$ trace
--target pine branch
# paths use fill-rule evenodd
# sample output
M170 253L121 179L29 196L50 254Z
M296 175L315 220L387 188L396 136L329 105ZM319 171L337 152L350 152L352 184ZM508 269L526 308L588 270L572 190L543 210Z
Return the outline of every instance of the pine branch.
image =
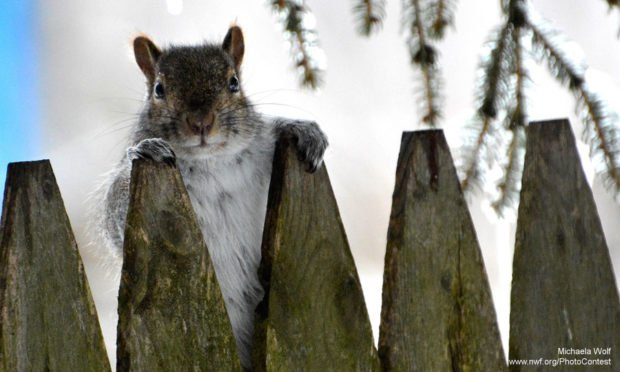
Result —
M473 144L463 147L468 152L463 173L462 189L468 191L481 182L483 167L483 154L489 159L489 164L497 161L493 153L500 147L503 131L494 128L499 113L506 113L505 121L508 129L515 132L517 127L522 127L526 124L525 85L527 74L524 66L521 33L522 28L528 21L523 7L522 0L503 0L501 4L503 10L507 17L506 23L497 31L495 39L489 43L491 51L481 65L483 76L482 83L478 89L478 123L482 123L481 127L476 128L477 136ZM509 148L503 181L499 183L500 196L496 203L498 211L506 206L514 197L514 190L520 180L520 175L514 173L516 159Z
M584 133L590 133L588 140L590 144L591 155L597 155L603 158L606 168L599 172L609 187L613 188L616 193L620 193L620 137L616 126L606 112L603 102L594 94L585 89L580 89L575 92L578 104L577 109L582 106L585 113L582 117L582 121L586 124Z
M551 38L557 33L555 32L543 30L539 24L532 22L528 25L532 33L532 44L541 61L546 61L550 73L561 83L568 86L571 91L577 90L583 85L584 79L584 74L583 67L579 66L569 59L565 55Z
M518 27L513 31L514 44L514 57L515 61L514 66L514 76L516 77L515 88L515 99L516 105L509 119L508 128L512 129L516 127L524 127L526 124L527 113L526 115L526 104L525 85L528 78L528 73L524 61L523 49L521 37L522 29Z
M475 187L479 187L482 182L482 177L484 173L483 167L482 156L483 151L488 138L492 137L492 126L493 118L486 116L478 115L474 123L481 123L481 125L472 124L471 131L478 131L472 144L468 144L464 145L462 150L464 159L464 165L460 168L464 170L461 185L462 191L469 191Z
M522 38L523 31L531 33L533 50L540 60L545 63L553 76L574 94L577 102L577 111L581 113L591 150L591 156L602 158L605 169L598 172L605 177L609 186L620 194L620 136L618 124L619 118L608 113L605 104L594 93L589 91L585 83L584 64L569 59L562 49L556 37L557 33L536 18L532 19L533 13L524 0L501 0L502 8L507 17L507 22L499 31L487 60L482 63L483 78L478 99L479 103L474 140L463 147L467 152L464 164L462 188L468 190L475 184L479 183L484 175L484 165L488 168L497 161L490 154L502 145L503 131L495 128L496 119L499 114L505 113L506 129L511 131L511 139L505 154L504 173L497 186L500 192L498 199L494 201L493 206L500 215L516 199L519 192L524 148L525 126L527 122L525 85L527 77L524 61L526 55ZM487 155L485 163L482 155Z
M300 82L302 86L313 89L317 89L322 84L322 75L323 71L315 57L313 51L318 52L317 34L315 30L309 28L303 20L311 12L303 0L273 0L271 4L273 9L278 15L283 26L284 31L291 44L291 52L293 56L295 65L300 73Z
M499 106L505 101L508 93L508 89L510 85L509 74L512 63L512 57L510 53L513 27L508 21L501 29L497 38L494 42L494 46L487 61L482 63L482 68L484 72L484 79L481 87L480 104L479 111L483 116L487 116L491 118L496 118Z
M508 22L516 28L520 28L528 25L528 21L526 11L526 5L524 0L509 0L508 4L508 8L506 9L506 13L508 16Z
M454 12L455 4L454 0L435 0L428 3L428 19L433 20L430 22L429 33L430 37L437 39L442 39L445 34L445 29L454 23Z
M486 142L495 135L493 125L499 109L505 103L510 85L510 72L512 64L512 58L510 54L513 27L508 21L498 32L496 39L491 42L491 51L486 60L482 62L480 68L483 73L482 83L480 87L478 96L479 106L476 123L481 123L478 127L471 128L477 133L472 144L464 146L466 161L464 162L462 186L463 191L467 191L481 182L482 170L482 160L483 150L488 148Z
M512 137L507 150L506 157L508 160L504 168L504 174L498 186L500 193L499 198L492 203L492 206L499 215L502 215L505 209L517 203L519 198L521 179L525 149L525 135L524 126L519 125L511 127ZM514 113L508 117L516 115Z
M553 39L554 32L544 30L540 24L532 23L530 27L533 33L533 43L538 49L541 58L546 59L548 67L552 75L563 84L568 85L569 90L574 93L577 103L577 112L581 111L586 130L592 134L588 139L593 155L598 155L604 160L606 170L598 172L605 177L608 184L614 189L616 193L620 192L620 150L617 131L618 123L613 121L608 113L604 104L595 94L589 91L584 83L584 69L579 67L568 58Z
M525 85L528 74L524 64L522 40L521 37L522 31L522 27L515 27L512 34L513 38L514 58L513 70L512 74L515 78L515 82L513 87L514 93L514 105L507 112L505 120L505 127L511 131L512 137L506 153L506 163L503 167L504 171L503 177L497 186L501 195L492 204L493 207L500 216L504 210L518 202L525 145L524 134L523 128L525 127L527 118L525 96Z
M379 31L382 26L382 23L385 16L385 0L357 0L356 4L354 5L353 12L358 18L358 32L362 35L369 36L374 32Z
M423 23L422 10L420 0L410 0L405 6L404 10L405 18L409 25L408 45L411 58L411 62L419 67L422 79L422 90L420 106L422 113L422 121L426 124L432 127L436 127L441 116L440 108L439 107L441 83L437 61L438 58L436 49L428 42L427 37L426 29Z

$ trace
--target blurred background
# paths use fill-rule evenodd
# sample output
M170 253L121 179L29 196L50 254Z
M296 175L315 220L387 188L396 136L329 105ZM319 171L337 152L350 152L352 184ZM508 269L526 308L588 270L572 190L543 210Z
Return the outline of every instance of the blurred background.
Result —
M7 162L50 158L80 247L99 314L110 358L115 359L116 307L117 284L101 266L87 232L89 196L101 180L101 175L114 166L127 147L128 133L142 105L145 82L133 59L130 40L141 31L163 46L173 43L200 43L206 40L220 42L234 20L244 29L246 45L242 79L245 91L264 113L316 120L328 135L331 145L326 155L326 163L362 282L375 337L378 337L383 261L398 151L402 131L419 129L414 95L416 84L401 28L401 1L387 1L384 30L369 39L358 36L349 1L307 1L315 16L326 71L322 88L316 93L298 88L298 77L292 65L288 42L267 1L157 0L54 0L7 0L0 8L0 133L0 185L4 185ZM439 45L445 86L444 118L442 125L453 153L457 157L464 125L475 113L474 95L480 53L490 31L501 23L498 1L471 0L457 4L455 26ZM587 80L612 104L620 104L620 49L618 12L609 13L605 1L563 0L534 0L533 5L575 44L573 49L588 60ZM532 67L529 114L532 120L568 117L573 125L585 169L590 178L617 276L620 271L620 206L593 173L586 144L580 141L582 128L574 113L572 96L539 67ZM512 261L515 227L514 211L498 219L487 197L496 191L491 184L468 201L487 268L503 341L507 342Z

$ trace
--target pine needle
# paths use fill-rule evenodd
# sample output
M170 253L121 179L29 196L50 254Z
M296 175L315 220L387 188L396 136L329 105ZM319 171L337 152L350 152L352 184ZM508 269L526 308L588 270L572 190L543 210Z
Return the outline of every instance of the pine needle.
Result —
M508 119L508 128L512 129L516 127L525 127L527 118L525 87L526 81L528 78L528 73L525 66L523 56L523 50L520 38L521 32L521 28L516 28L513 34L515 39L514 48L515 66L514 75L516 77L515 88L515 100L516 104L514 110L511 110L511 114Z
M493 127L499 109L506 101L510 85L510 74L512 63L511 47L513 27L508 22L500 28L495 39L491 43L491 52L481 64L483 75L482 83L478 89L478 95L479 107L475 124L469 129L477 134L473 135L474 139L470 144L466 144L463 149L465 160L462 172L463 176L461 186L464 191L469 191L475 186L480 184L483 173L482 158L485 149L489 149L487 142L497 134Z
M321 85L323 71L320 67L311 50L318 49L317 34L315 30L311 29L305 25L304 18L311 12L303 0L273 0L271 4L274 11L278 14L284 30L291 44L291 51L296 68L300 71L300 84L305 87L315 90Z
M418 66L421 74L422 90L420 102L420 110L422 113L422 122L432 127L436 127L441 116L440 105L440 90L442 85L437 64L438 57L438 53L434 47L428 42L426 29L423 22L420 0L411 0L405 4L404 15L405 13L405 20L409 27L408 43L411 60L413 64Z
M505 127L511 131L511 139L506 152L506 157L507 161L503 167L504 173L502 178L497 186L500 193L499 198L492 203L493 207L499 215L503 214L504 210L518 203L523 165L523 161L525 148L525 138L524 129L527 119L525 96L525 85L528 74L524 62L523 48L521 39L522 27L515 27L512 33L513 38L514 56L514 61L512 74L515 78L515 82L512 88L514 91L514 104L510 109L506 110Z
M385 16L385 0L358 0L354 6L353 12L358 18L358 32L364 36L370 36L372 33L380 30Z
M541 61L545 61L550 72L560 83L567 85L570 90L580 89L584 81L584 77L583 68L579 66L565 56L565 54L551 38L558 34L555 32L542 29L541 25L532 22L528 25L532 33L532 43Z
M556 32L547 30L540 24L532 23L530 27L533 33L533 43L538 49L539 57L546 59L549 70L556 79L567 86L574 95L577 101L576 110L580 113L585 126L586 133L592 133L586 138L591 147L592 156L598 156L602 158L605 164L605 169L599 172L605 179L607 183L616 193L620 192L620 149L617 131L618 123L607 111L605 105L595 93L589 91L584 81L583 68L579 68L575 63L568 58L554 39Z
M585 113L582 118L585 124L585 133L591 135L587 136L591 151L591 155L597 155L603 158L606 168L599 172L608 186L614 189L615 193L620 193L620 139L617 128L607 115L603 102L594 94L585 89L581 89L576 92L576 97L578 102L577 108L582 107Z
M501 216L506 209L513 206L518 202L521 185L521 180L525 150L525 132L523 126L518 125L511 128L512 136L506 152L506 157L508 160L504 167L504 173L502 179L498 185L500 193L499 198L492 203L492 206L499 215Z
M500 30L496 39L493 43L493 48L487 61L482 63L482 68L484 71L484 79L481 88L479 112L485 117L496 118L499 108L508 95L510 66L512 65L512 56L510 53L513 27L508 21Z
M453 25L454 19L454 14L455 2L452 0L436 0L428 2L428 13L427 17L431 20L428 32L430 37L437 39L441 39L445 36L445 31L448 26Z
M491 137L492 122L493 120L491 117L478 115L476 119L475 123L481 123L481 125L474 125L469 129L473 131L477 129L477 133L473 142L473 144L464 146L463 151L465 160L463 168L464 170L461 185L462 190L466 192L476 187L479 187L482 182L482 177L484 173L483 166L482 155L487 139Z

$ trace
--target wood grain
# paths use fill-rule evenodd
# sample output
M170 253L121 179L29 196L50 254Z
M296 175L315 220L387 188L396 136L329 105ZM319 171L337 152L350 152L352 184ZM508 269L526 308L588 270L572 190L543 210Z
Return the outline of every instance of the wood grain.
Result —
M506 370L492 299L483 261L470 215L463 197L449 150L442 131L431 130L403 133L397 169L386 251L379 347L383 369L397 371L497 371Z
M188 196L178 170L161 163L138 160L132 166L131 193L125 233L124 258L119 299L119 313L117 371L233 371L241 369L234 339L223 299L207 249Z
M611 348L612 354L595 356L604 359L610 358L613 366L564 367L573 370L618 370L620 366L620 303L608 249L591 190L583 172L570 125L567 119L531 123L527 129L527 142L517 227L512 286L510 324L510 359L554 359L560 356L558 348ZM566 355L567 358L580 358L584 355ZM513 370L529 370L534 369L514 367Z
M5 189L0 236L0 371L110 371L109 364L95 308L71 226L49 160L33 162L13 163L9 164Z
M284 140L280 140L276 148L263 241L263 260L259 274L266 289L266 299L258 308L258 323L255 341L254 359L257 370L278 371L379 371L379 360L374 346L370 324L359 279L349 247L326 169L322 167L314 174L306 173L293 148Z

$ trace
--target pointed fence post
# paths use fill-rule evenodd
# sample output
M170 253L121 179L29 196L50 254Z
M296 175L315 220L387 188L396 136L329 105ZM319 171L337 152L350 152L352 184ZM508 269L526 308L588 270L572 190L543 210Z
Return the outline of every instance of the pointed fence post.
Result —
M188 371L192 370L227 371L241 370L235 342L223 299L207 249L188 196L178 170L164 164L145 161L134 161L131 182L130 201L125 232L124 257L119 298L119 314L117 364L118 371Z
M286 140L280 140L276 146L263 241L263 258L260 275L266 290L265 301L258 307L258 325L255 334L254 363L258 370L277 371L379 371L379 361L373 341L371 328L360 283L325 167L321 167L315 174L306 173L293 148Z
M472 221L463 196L449 150L442 131L429 130L403 133L397 168L385 263L379 349L382 365L385 370L402 371L500 371L507 369L502 348L490 289Z
M0 234L0 371L109 371L110 367L93 301L70 223L49 160L33 162L11 163L8 167Z
M570 125L567 119L531 123L527 129L527 142L517 227L511 299L509 358L555 360L572 363L568 360L584 359L596 364L582 365L583 370L618 370L620 366L620 303L608 249L591 190L583 172ZM571 364L559 364L560 369L573 368ZM513 370L529 370L514 365Z

